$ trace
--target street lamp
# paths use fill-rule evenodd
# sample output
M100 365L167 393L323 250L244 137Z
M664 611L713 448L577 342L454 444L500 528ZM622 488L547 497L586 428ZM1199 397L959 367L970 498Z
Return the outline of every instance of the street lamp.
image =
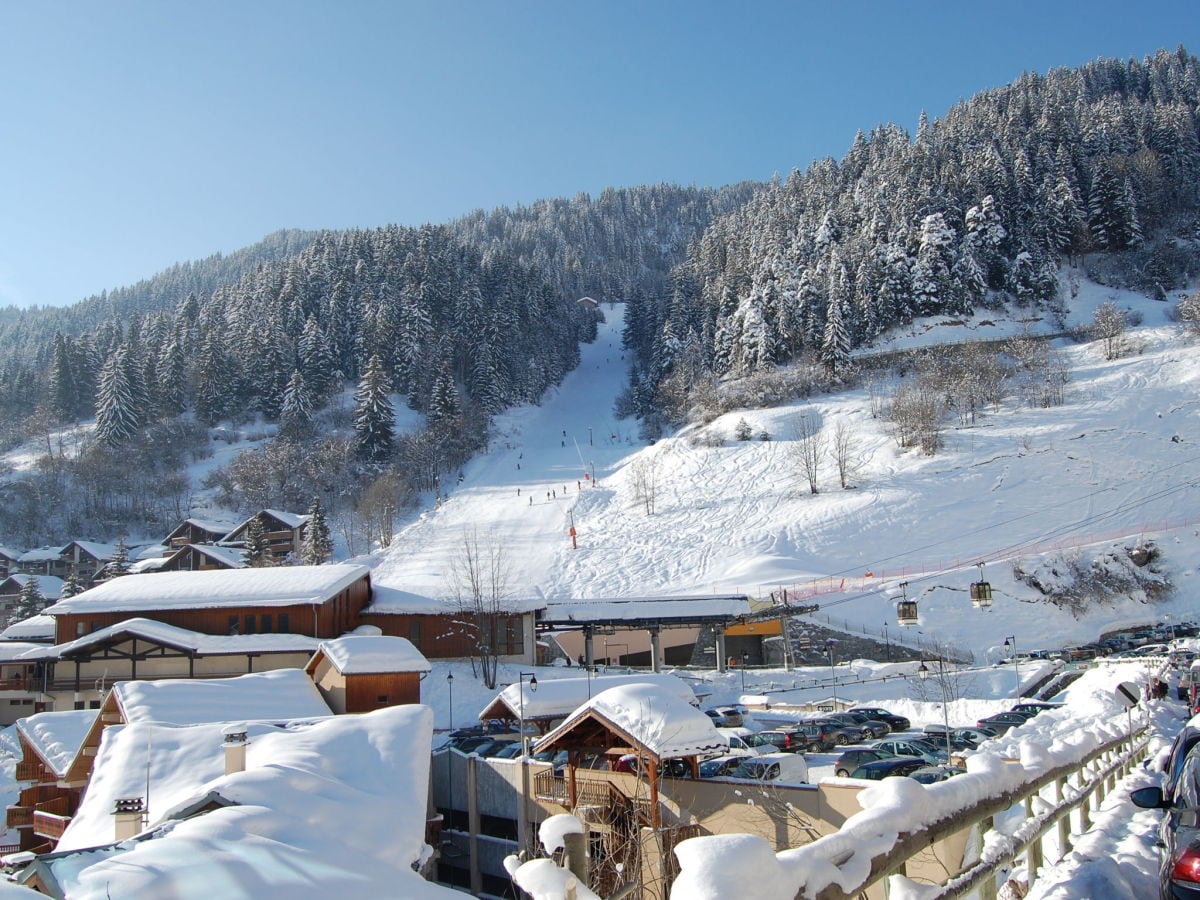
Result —
M1019 668L1019 659L1017 655L1017 645L1015 636L1012 635L1005 637L1004 646L1007 651L1011 646L1016 682L1014 697L1020 699L1020 692L1021 682Z
M518 684L519 712L519 723L522 746L521 766L522 778L522 787L519 831L522 836L527 836L528 826L528 752L529 748L528 739L525 733L524 710L524 680L529 677L529 688L531 693L536 692L537 686L536 674L531 672L520 672ZM523 845L529 842L523 839Z
M942 695L943 714L945 731L944 733L948 765L951 754L951 737L948 714L948 700L943 660L938 656L939 667L938 672L938 680ZM929 670L923 660L917 672L923 682L928 678Z
M451 670L447 675L447 682L449 694L449 727L452 732L453 730L453 683L454 677Z
M886 656L887 661L891 662L891 654L888 626L888 622L884 620L883 627L883 632L885 640Z
M826 650L828 655L831 672L834 711L837 712L838 701L837 694L836 659L835 652L837 641L831 638L826 640Z
M740 672L741 676L741 688L743 695L746 689L745 684L745 672L749 657L748 651L743 651L741 655L741 661L742 663Z

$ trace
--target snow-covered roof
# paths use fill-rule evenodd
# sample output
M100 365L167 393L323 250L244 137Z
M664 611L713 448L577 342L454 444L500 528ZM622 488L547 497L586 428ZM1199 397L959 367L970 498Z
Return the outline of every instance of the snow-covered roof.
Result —
M158 571L167 561L170 558L166 556L154 556L141 559L129 566L129 574L143 574Z
M568 716L588 700L611 688L643 684L653 685L690 705L696 702L696 696L690 686L680 678L665 672L629 675L550 679L539 679L536 691L531 691L527 680L507 685L480 713L481 720L500 716L502 707L506 707L514 718L523 714L526 719L552 719Z
M273 517L291 529L295 529L306 523L311 517L307 514L298 514L280 510L266 508L243 520L228 531L224 538L229 539L234 535L242 533L252 521L262 515Z
M63 547L43 547L23 552L19 558L20 562L25 563L54 561L59 560Z
M55 635L56 627L55 619L51 616L43 614L39 614L9 625L0 634L0 640L7 641L53 640Z
M53 615L81 612L157 610L176 608L217 608L255 606L267 607L323 603L357 580L368 575L370 570L364 566L329 565L325 566L292 566L187 572L165 572L117 578L99 585L47 609L47 613Z
M26 654L32 652L45 651L45 645L32 642L0 640L0 663L16 661Z
M0 583L0 589L8 590L3 586L10 585L17 593L32 579L36 578L39 590L44 598L50 600L58 599L64 585L64 580L55 576L41 575L35 575L24 573L13 573Z
M130 555L131 559L144 560L148 560L168 557L174 550L161 543L150 544L130 550Z
M64 776L78 752L99 711L95 709L36 713L16 721L16 726L20 734L53 771L60 777Z
M193 651L199 656L237 655L251 653L312 653L320 643L319 639L296 634L210 635L144 618L132 618L95 631L69 642L48 648L43 647L26 655L39 658L66 658L75 653L123 635L131 635L179 649Z
M410 641L401 637L389 636L347 635L334 640L322 641L318 649L318 655L323 654L338 671L344 674L373 674L407 672L431 672L431 664ZM310 672L313 663L309 663Z
M237 527L240 521L232 517L228 518L211 517L213 518L189 517L182 522L172 533L178 532L189 525L197 529L212 534L226 535Z
M582 719L594 715L662 759L701 755L728 750L728 741L717 731L712 719L672 691L655 683L636 683L608 689L595 696L573 712L569 718L537 742L537 746L551 743L558 737L569 731Z
M392 585L372 580L372 601L364 613L388 615L446 615L462 613L462 606L457 601L447 598L440 598L413 593ZM508 613L519 614L538 611L546 607L546 601L532 597L507 597L497 603L497 607Z
M99 561L108 561L113 559L116 555L118 545L84 540L73 540L62 548L62 553L68 552L73 545Z
M110 727L105 733L87 793L55 852L42 860L67 896L141 897L159 895L166 883L175 897L280 896L309 900L337 895L449 900L463 895L423 880L411 867L423 855L433 714L426 706L408 705L288 727L249 725L245 772L224 775L222 725L167 726L144 723ZM70 853L113 842L112 808L117 798L143 796L148 778L151 785L148 818L152 830L105 853ZM177 821L170 820L209 799L218 800L218 809Z
M633 597L629 598L568 601L551 601L545 604L544 618L550 621L568 621L586 623L602 621L640 620L657 618L666 619L677 618L684 619L745 616L751 612L749 596L740 594L719 596Z
M16 551L0 545L0 558L3 558L15 561L20 558L22 551Z
M201 544L187 544L177 550L173 557L193 550L229 568L247 568L243 549L224 546Z
M309 677L301 669L280 669L225 679L191 679L118 682L113 690L127 722L187 725L217 722L246 721L281 722L327 717L332 713Z

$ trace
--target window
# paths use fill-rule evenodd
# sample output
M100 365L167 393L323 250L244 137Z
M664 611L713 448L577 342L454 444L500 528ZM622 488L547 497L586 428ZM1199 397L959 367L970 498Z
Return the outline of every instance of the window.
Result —
M81 701L74 701L73 706L75 710L81 710L85 709L85 705L84 701L80 700Z
M256 633L256 615L247 615L245 618L245 634L252 634Z
M93 700L89 702L89 709L99 709L101 706L101 700Z
M240 630L240 623L238 615L232 615L228 617L229 634L238 634Z
M268 614L264 614L262 617L262 633L272 633L272 616Z
M83 621L76 622L76 633L77 637L84 636L87 632L87 623Z
M377 695L377 703L382 705L386 705L389 699L387 695Z
M419 619L413 619L410 623L410 641L415 647L419 649L421 645L421 623Z
M290 633L289 615L285 613L281 613L278 617L278 621L279 631L282 633Z

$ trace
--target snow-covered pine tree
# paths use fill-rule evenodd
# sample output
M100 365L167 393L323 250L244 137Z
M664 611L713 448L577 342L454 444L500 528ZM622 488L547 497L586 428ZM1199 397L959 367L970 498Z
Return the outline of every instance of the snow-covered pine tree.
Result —
M48 605L47 599L42 592L37 577L30 575L22 586L19 594L14 602L12 610L9 616L9 623L22 621L42 612Z
M267 567L273 565L274 559L270 551L269 543L266 537L261 519L256 515L247 525L245 543L242 554L244 560L247 566L252 568Z
M76 570L73 567L64 581L59 597L61 601L78 595L86 589L80 581Z
M840 298L829 304L825 329L821 349L821 359L826 368L834 372L844 368L850 359L850 341L844 322L842 312L844 302Z
M387 376L378 352L371 356L355 396L354 425L357 451L361 457L374 461L382 461L393 451L395 415L389 397Z
M332 536L319 498L315 496L309 509L309 517L301 547L301 560L304 565L320 565L329 560L332 554Z
M110 447L117 447L131 439L137 433L141 420L141 411L135 408L135 393L131 384L127 348L121 347L110 354L102 367L96 400L96 435L101 442Z
M312 402L305 379L300 371L296 370L292 374L284 391L279 420L281 433L288 437L297 438L304 436L311 430L312 420Z
M124 537L120 537L115 548L113 557L103 568L103 574L106 579L120 577L130 574L131 564L129 553Z

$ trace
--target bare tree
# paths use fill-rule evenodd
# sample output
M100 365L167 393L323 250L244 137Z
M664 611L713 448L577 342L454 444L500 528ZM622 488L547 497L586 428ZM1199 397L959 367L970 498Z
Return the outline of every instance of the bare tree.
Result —
M832 451L838 473L841 489L850 489L853 485L853 480L860 462L858 435L844 419L839 419L835 426L832 441Z
M363 522L364 530L370 543L385 549L390 546L394 533L396 520L400 510L409 496L410 488L404 477L394 470L385 472L364 491L357 505L357 511Z
M926 455L933 455L941 447L943 426L942 419L944 407L941 396L920 381L901 383L892 398L890 417L894 427L896 439L901 448L919 446Z
M815 417L802 414L797 419L795 430L796 436L795 457L807 481L811 494L819 494L818 477L822 461L826 453L826 439Z
M1094 313L1091 331L1094 339L1102 341L1106 360L1115 360L1126 352L1126 340L1125 336L1127 324L1125 316L1113 301L1108 301L1100 306Z
M1192 334L1200 334L1200 290L1179 299L1176 310L1176 317Z
M472 637L475 651L472 660L473 666L477 661L484 685L489 689L496 689L500 642L506 617L505 602L509 592L509 575L507 559L502 545L481 539L475 528L464 530L458 556L451 560L450 569L452 595L459 612L463 617L462 625Z
M630 466L634 503L643 506L646 515L654 515L661 468L659 461L656 456L644 454Z

